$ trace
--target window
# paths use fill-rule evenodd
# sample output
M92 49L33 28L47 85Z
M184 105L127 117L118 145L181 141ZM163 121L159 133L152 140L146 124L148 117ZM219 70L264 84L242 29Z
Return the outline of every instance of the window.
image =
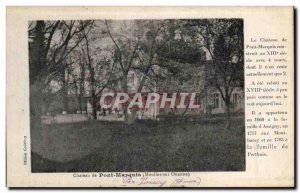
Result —
M232 100L233 104L238 104L239 94L238 93L234 93L233 96Z
M219 94L218 93L214 93L213 98L213 108L219 108Z

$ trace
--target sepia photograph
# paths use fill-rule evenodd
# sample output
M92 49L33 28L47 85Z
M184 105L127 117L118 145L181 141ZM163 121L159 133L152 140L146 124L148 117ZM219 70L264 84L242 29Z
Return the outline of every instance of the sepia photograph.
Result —
M109 20L32 20L28 22L28 47L29 69L31 168L31 173L70 172L185 172L246 171L245 144L245 104L244 81L244 21L239 18L161 19Z
M114 188L120 189L137 188L291 188L296 187L295 158L295 75L294 40L295 6L128 6L96 6L7 6L6 11L6 75L6 156L6 187L11 188Z

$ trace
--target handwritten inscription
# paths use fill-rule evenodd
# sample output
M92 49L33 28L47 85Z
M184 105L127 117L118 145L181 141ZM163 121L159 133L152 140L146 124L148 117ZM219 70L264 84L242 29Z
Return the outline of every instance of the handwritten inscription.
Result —
M187 184L194 185L200 185L201 183L201 178L197 177L193 179L189 179L181 178L175 179L173 183L171 183L171 186L183 186Z
M126 187L126 185L143 186L153 186L162 187L169 183L168 182L166 179L155 178L143 177L134 179L131 177L124 177L122 181L122 182ZM201 178L197 177L195 178L178 178L170 180L170 186L183 186L187 185L191 186L199 186L201 183Z
M122 185L120 186L143 187L186 187L184 186L191 187L196 187L201 185L201 178L199 177L191 177L191 174L188 172L153 172L137 173L139 172L131 173L123 173L119 172L115 173L113 172L111 173L75 173L74 172L73 177L78 178L119 178Z

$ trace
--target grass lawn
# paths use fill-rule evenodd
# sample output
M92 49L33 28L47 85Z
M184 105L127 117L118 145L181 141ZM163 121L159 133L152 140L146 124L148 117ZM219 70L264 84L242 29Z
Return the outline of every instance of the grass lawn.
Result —
M245 153L244 118L233 118L230 129L225 129L225 120L221 119L217 121L203 120L192 121L188 122L184 121L138 121L131 126L121 122L90 121L78 123L43 125L43 140L37 139L32 134L32 172L97 172L148 171L241 171L245 170Z

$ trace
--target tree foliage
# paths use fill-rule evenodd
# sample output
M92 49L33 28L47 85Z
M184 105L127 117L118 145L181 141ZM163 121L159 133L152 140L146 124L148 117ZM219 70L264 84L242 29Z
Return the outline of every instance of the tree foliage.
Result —
M121 89L125 92L129 92L128 82L129 74L134 72L138 77L137 93L146 89L150 90L158 85L167 81L171 78L175 78L179 81L193 81L200 78L205 79L205 84L201 83L208 91L211 87L219 90L226 105L230 107L230 98L234 89L244 85L243 70L243 21L239 19L212 19L190 20L105 20L94 21L90 20L80 21L33 21L29 23L28 33L29 37L29 53L30 75L31 95L33 96L32 109L36 109L33 113L40 115L43 111L37 106L43 106L42 100L51 103L56 94L60 95L68 105L68 96L73 93L78 99L78 108L83 111L83 96L89 95L93 110L93 117L96 118L96 111L99 106L97 99L105 89ZM195 72L200 66L205 67L205 78ZM68 109L67 104L64 108Z

